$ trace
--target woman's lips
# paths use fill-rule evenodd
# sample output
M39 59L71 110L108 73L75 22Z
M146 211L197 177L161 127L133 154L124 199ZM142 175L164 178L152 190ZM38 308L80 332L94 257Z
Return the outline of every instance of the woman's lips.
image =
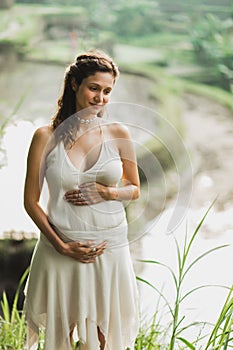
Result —
M101 108L104 106L102 105L90 103L91 106L95 108Z

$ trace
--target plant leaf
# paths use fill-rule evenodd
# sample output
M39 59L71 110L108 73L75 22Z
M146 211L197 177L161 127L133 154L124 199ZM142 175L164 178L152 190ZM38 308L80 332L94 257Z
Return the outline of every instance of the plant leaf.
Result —
M176 338L178 339L184 343L189 349L194 350L196 349L194 345L184 338L180 337Z
M203 223L206 217L213 206L217 199L216 197L215 199L211 204L200 221L195 230L190 240L187 248L184 255L184 261L185 261L190 250L193 242Z
M173 278L176 288L177 288L177 282L178 284L176 276L174 272L171 268L171 267L166 264L163 263L158 261L152 260L138 260L138 261L146 263L150 263L162 266L166 268L171 274Z
M193 293L199 290L199 289L213 287L218 287L227 289L231 289L229 287L220 285L213 285L207 284L209 285L204 285L198 286L196 287L191 290L190 290L184 294L180 300L181 303L186 297L187 297Z

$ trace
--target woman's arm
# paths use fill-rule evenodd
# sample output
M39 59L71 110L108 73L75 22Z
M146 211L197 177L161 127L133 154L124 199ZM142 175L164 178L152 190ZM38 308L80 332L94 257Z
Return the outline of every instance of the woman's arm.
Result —
M96 256L102 254L105 247L104 244L98 246L94 255L92 251L91 242L84 244L79 242L65 243L61 240L52 227L49 222L46 214L43 210L39 203L44 177L45 169L45 160L51 146L47 147L52 137L52 131L50 127L43 127L36 130L33 137L29 150L27 161L27 169L24 192L24 205L28 214L40 230L47 238L58 252L61 254L69 256L82 262L94 262ZM87 257L91 257L92 258L87 260Z
M139 198L140 192L140 183L138 171L137 164L136 156L133 143L129 132L127 128L119 123L114 124L115 133L115 137L122 163L123 169L122 183L123 187L108 187L108 199L125 200L134 200Z

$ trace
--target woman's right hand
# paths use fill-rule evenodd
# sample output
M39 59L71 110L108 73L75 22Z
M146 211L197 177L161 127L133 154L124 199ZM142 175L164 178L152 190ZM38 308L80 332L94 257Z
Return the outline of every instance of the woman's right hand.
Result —
M101 255L103 254L107 244L107 241L105 241L97 245L96 245L94 241L81 242L77 241L75 242L70 242L66 243L65 248L63 252L63 254L83 263L91 263L95 262L96 258Z

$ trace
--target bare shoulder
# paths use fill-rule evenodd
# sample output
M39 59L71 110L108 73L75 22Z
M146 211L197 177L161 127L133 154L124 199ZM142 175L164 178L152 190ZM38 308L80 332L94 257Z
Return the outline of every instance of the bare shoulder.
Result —
M53 134L53 130L51 126L47 125L45 126L39 127L34 133L33 138L35 141L40 142L47 142L52 135Z
M113 122L108 124L109 131L114 138L119 139L131 139L130 133L128 127L122 123L120 122Z
M46 125L46 126L39 127L34 133L32 140L32 145L34 145L44 147L49 144L50 144L53 139L52 134L53 136L53 129L50 125Z
M52 134L53 136L53 130L51 126L47 125L48 126L43 126L38 128L34 133L31 144L30 148L31 152L41 153L42 152L46 150L46 152L47 154L52 147L51 144L52 144L51 140L53 140Z

